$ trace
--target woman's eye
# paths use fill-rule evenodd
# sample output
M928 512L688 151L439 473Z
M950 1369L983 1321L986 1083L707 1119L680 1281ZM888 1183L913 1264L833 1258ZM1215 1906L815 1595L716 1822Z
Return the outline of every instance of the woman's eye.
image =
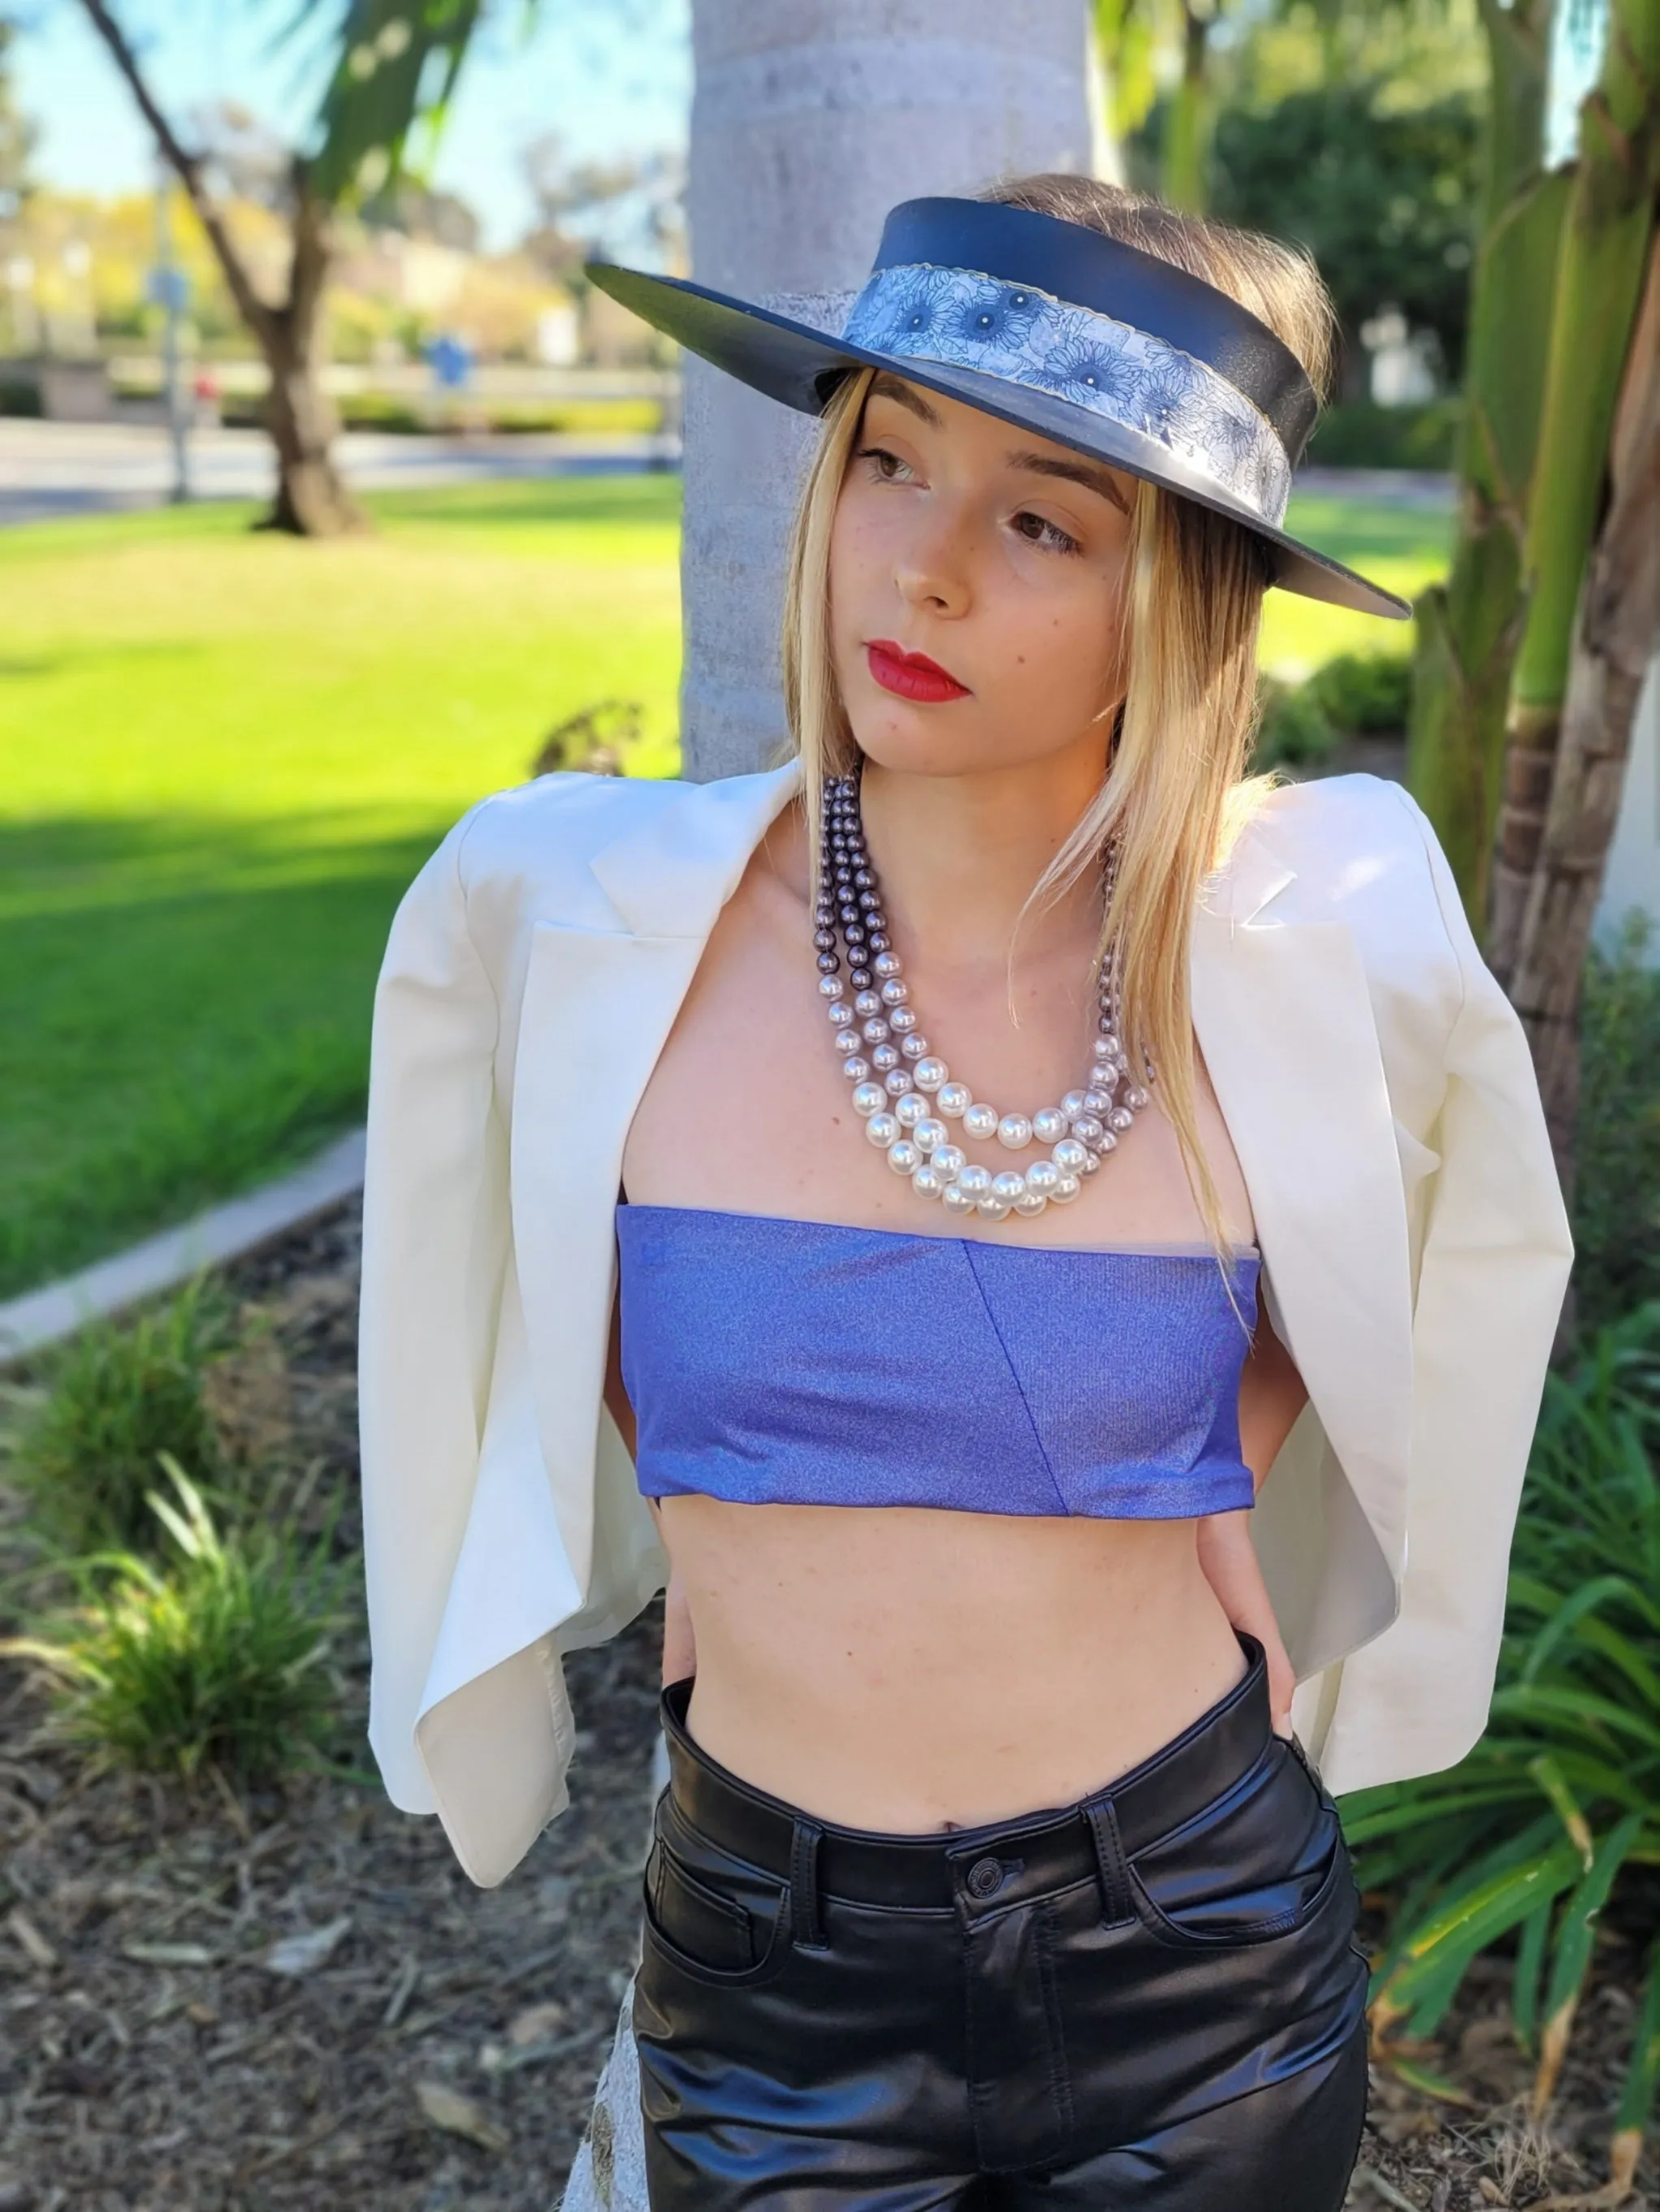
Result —
M1013 526L1018 534L1041 549L1066 556L1081 551L1080 543L1053 521L1032 512L1023 511L1013 517ZM888 448L873 446L858 449L857 459L869 465L870 473L879 482L895 483L911 480L915 475L909 465Z
M1018 532L1029 541L1043 549L1065 554L1077 553L1080 549L1079 542L1048 519L1029 512L1024 512L1014 517L1014 526Z
M873 447L861 449L859 458L873 464L873 474L881 482L896 482L900 480L897 471L907 469L908 465L897 455L886 449Z

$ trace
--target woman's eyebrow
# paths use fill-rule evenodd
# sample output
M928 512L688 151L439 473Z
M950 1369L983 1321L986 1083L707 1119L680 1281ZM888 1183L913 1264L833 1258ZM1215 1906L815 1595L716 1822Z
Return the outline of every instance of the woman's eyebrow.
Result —
M1109 469L1094 467L1081 459L1074 461L1030 451L1010 451L1004 455L1006 466L1074 482L1099 494L1128 517L1131 509ZM941 427L939 415L916 388L889 372L882 371L874 375L866 398L886 398L897 403L934 428Z
M1092 467L1085 462L1067 460L1033 452L1015 451L1006 453L1005 459L1009 467L1078 483L1105 497L1128 516L1131 509L1109 470Z
M891 399L905 407L933 427L939 427L941 419L936 410L912 386L890 373L878 372L866 392L866 398L885 398Z

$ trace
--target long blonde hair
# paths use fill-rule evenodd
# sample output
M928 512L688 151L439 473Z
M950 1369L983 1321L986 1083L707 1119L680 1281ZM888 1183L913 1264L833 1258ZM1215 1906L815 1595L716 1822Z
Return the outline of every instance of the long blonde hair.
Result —
M1262 597L1272 574L1269 550L1240 526L1193 501L1135 478L1127 567L1125 688L1105 780L1032 894L1034 902L1054 896L1099 865L1109 842L1119 842L1116 885L1104 917L1099 959L1116 963L1125 1047L1135 1068L1150 1058L1164 1113L1173 1127L1201 1215L1220 1261L1229 1248L1218 1191L1198 1137L1189 957L1190 921L1201 887L1277 778L1246 773L1256 719L1256 653ZM1171 210L1152 198L1084 177L1042 173L998 183L982 198L1085 225L1177 265L1231 295L1274 331L1301 361L1322 398L1329 388L1337 323L1313 260L1299 248ZM859 752L835 679L830 644L830 544L834 514L874 370L848 374L830 398L791 534L781 654L787 722L804 767L803 795L816 855L823 776L850 769Z

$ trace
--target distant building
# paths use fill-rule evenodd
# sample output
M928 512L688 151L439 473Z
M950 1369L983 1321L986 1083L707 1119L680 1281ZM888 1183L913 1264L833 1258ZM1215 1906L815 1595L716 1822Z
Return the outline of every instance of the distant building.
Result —
M611 368L656 365L668 357L667 345L653 329L598 288L590 287L584 296L582 310L583 357L596 365Z
M543 366L568 367L575 364L581 357L581 325L575 303L568 301L545 309L536 317L534 337L534 356Z
M1636 714L1617 829L1608 860L1596 932L1599 941L1609 943L1633 907L1649 915L1656 927L1650 946L1651 960L1660 965L1660 656L1651 663Z

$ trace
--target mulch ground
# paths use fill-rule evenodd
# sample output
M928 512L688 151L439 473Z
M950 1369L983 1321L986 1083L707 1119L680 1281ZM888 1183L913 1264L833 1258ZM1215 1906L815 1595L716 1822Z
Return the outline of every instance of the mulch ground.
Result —
M616 1641L567 1662L579 1731L572 1804L501 1889L481 1893L460 1874L436 1825L394 1812L372 1780L316 1779L252 1795L88 1771L48 1734L39 1684L15 1662L0 1668L0 2212L553 2212L636 1953L639 1874L649 1817L660 1615L655 1607ZM1542 2133L1524 2120L1529 2069L1508 2033L1504 1962L1481 1962L1429 2063L1468 2101L1432 2101L1377 2073L1353 2211L1475 2212L1594 2188L1600 2180L1634 2019L1635 1931L1607 1929L1560 2094ZM355 1490L356 1211L349 1207L229 1272L246 1344L216 1372L215 1407L233 1451L307 1488L314 1514ZM369 1765L362 1735L367 1654L359 1634L337 1656L350 1755ZM28 1558L16 1501L0 1493L0 1589ZM1660 2171L1651 2154L1632 2203L1660 2204ZM355 1540L349 1502L337 1540Z

